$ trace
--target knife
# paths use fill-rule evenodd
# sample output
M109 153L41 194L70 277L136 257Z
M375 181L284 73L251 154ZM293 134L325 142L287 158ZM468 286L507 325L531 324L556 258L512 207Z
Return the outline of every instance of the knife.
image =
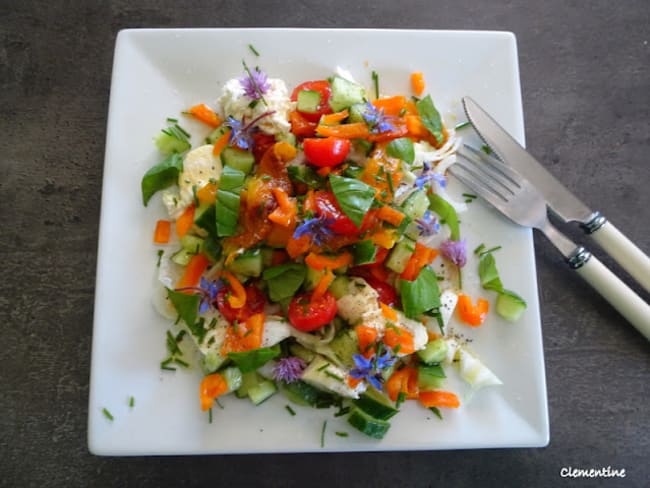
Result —
M574 195L538 161L529 153L476 102L469 97L463 97L462 102L468 119L480 137L494 152L497 157L510 166L535 185L545 198L551 211L565 222L578 222L583 229L639 283L650 292L650 258L635 245L598 211L593 211Z

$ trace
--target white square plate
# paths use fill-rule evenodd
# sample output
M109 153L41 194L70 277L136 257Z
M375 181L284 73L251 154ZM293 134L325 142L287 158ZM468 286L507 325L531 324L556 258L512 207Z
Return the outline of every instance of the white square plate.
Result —
M371 71L378 72L382 94L409 94L409 73L422 70L430 93L441 112L461 119L460 97L470 95L485 107L523 144L524 133L515 37L509 32L271 29L183 29L179 30L127 30L119 33L116 45L109 112L99 242L89 410L88 442L91 453L106 455L402 450L545 446L548 442L549 432L543 354L531 231L515 226L476 200L462 216L461 230L470 250L480 243L504 246L495 256L504 284L524 297L530 306L517 324L504 323L491 311L488 323L476 330L460 325L456 328L472 339L472 348L505 384L462 396L462 408L444 412L443 422L415 402L407 402L383 440L373 440L355 431L344 419L333 417L334 410L318 410L293 406L298 415L290 416L284 406L289 402L280 394L258 407L237 398L223 398L224 410L214 409L212 424L198 406L198 387L202 373L196 368L174 372L160 371L159 364L166 354L164 335L169 325L151 306L152 283L157 256L151 238L155 221L164 215L160 202L143 208L139 181L148 168L160 160L152 140L168 118L199 102L214 104L225 81L242 73L242 59L265 70L272 77L283 78L291 89L299 82L331 76L337 66L350 71L361 84L371 87ZM477 296L480 292L474 259L463 274L467 290ZM198 123L182 120L193 134L205 135ZM321 448L321 430L325 419L328 425ZM102 413L105 407L115 418L109 421ZM260 57L253 56L248 44L259 50ZM127 402L132 395L136 403L131 409ZM335 432L348 432L348 437L337 436Z

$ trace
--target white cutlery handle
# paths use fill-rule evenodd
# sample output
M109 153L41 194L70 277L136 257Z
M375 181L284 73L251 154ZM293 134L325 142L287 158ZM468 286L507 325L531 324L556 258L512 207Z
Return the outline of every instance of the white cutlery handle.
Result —
M611 256L640 284L648 291L650 291L650 258L645 254L612 224L606 221L602 226L591 234L594 240Z
M633 291L607 268L596 258L592 255L581 267L577 268L577 273L581 276L609 302L615 308L650 341L650 306L645 302Z

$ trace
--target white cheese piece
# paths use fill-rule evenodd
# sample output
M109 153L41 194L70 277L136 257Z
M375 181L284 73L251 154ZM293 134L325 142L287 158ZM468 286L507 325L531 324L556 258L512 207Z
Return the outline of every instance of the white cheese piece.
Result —
M348 284L348 293L337 300L338 315L351 324L355 324L361 321L364 313L376 310L380 310L378 302L378 294L363 278L353 277Z

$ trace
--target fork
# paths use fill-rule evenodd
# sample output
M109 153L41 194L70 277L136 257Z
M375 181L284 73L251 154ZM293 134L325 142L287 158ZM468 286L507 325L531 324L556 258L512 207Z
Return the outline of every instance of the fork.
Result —
M571 269L572 268L606 299L611 305L646 337L650 341L650 306L616 276L585 248L577 245L552 225L548 218L546 200L535 187L518 173L498 159L466 145L457 151L458 161L448 169L456 178L514 222L522 226L534 228L542 232L564 257Z

